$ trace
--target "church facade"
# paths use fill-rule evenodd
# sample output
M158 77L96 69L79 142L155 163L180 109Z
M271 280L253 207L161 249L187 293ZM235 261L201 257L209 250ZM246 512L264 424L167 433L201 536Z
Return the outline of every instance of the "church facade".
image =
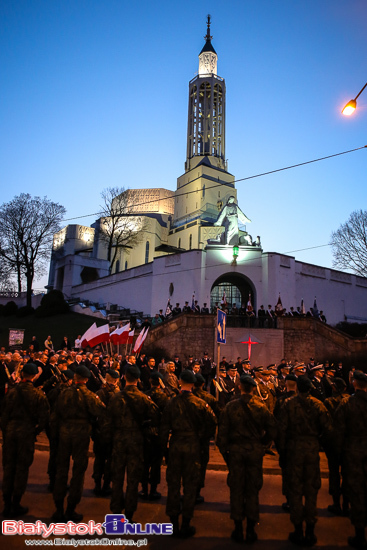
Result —
M306 311L313 306L316 296L319 309L323 310L330 325L347 319L353 321L367 320L367 279L339 271L297 261L295 257L263 251L259 235L254 238L246 231L246 223L250 221L238 204L234 177L228 170L225 149L225 125L226 91L224 78L217 75L217 57L210 33L210 17L204 46L199 55L199 71L189 83L187 138L185 172L178 178L176 192L165 189L126 190L123 198L130 225L136 228L136 238L132 247L118 247L111 263L111 257L102 234L109 220L102 217L89 227L69 224L54 236L48 288L60 289L67 298L76 298L133 309L152 316L165 307L169 298L173 306L178 302L182 308L185 301L197 300L201 307L205 302L209 308L222 299L224 292L228 304L240 307L250 300L255 311L262 305L274 307L280 294L284 309L300 306L303 299Z

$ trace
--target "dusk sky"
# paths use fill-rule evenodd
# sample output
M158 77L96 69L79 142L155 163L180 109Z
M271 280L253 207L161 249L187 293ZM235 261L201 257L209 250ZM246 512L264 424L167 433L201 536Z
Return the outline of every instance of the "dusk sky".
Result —
M361 147L367 145L367 88L358 100L356 113L348 118L341 114L342 107L359 92L367 80L366 62L367 42L367 0L267 0L156 2L73 0L3 0L0 5L1 28L0 39L0 166L1 202L7 202L22 192L49 198L64 205L68 211L64 222L89 225L97 219L103 188L115 186L138 188L159 187L176 190L176 179L185 171L188 83L198 71L198 55L205 42L207 13L212 15L212 43L218 55L218 75L226 79L226 154L229 171L239 179ZM246 228L253 237L260 235L264 251L289 253L301 261L332 267L332 251L328 244L333 230L347 220L352 211L366 208L366 182L367 148L298 168L236 183L239 205L252 222Z

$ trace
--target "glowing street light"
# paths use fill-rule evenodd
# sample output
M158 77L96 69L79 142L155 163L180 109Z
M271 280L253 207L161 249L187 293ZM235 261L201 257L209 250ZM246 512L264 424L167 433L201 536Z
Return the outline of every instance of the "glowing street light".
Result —
M356 99L360 96L363 91L367 86L367 82L354 99L350 100L345 106L342 111L342 114L349 116L355 111L357 104Z

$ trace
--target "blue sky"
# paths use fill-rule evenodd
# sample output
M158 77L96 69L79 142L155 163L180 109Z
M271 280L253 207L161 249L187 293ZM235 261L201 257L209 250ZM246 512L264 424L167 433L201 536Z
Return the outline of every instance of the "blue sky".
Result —
M22 192L47 197L66 206L68 219L83 216L69 223L91 224L97 216L85 216L99 211L101 189L112 186L129 188L162 187L175 190L177 177L183 173L186 150L188 83L198 69L198 55L204 43L207 13L211 13L213 42L218 55L218 74L226 79L227 95L226 155L231 173L238 179L367 145L367 90L360 96L356 113L348 118L341 115L342 106L357 94L367 80L365 57L367 49L367 2L363 0L251 0L229 1L141 2L81 0L67 1L3 0L0 6L0 167L1 201L6 202ZM264 251L291 252L299 260L332 267L331 247L321 247L329 242L331 233L356 209L365 209L367 148L350 154L237 184L239 205L252 221L247 230L254 236L260 235Z

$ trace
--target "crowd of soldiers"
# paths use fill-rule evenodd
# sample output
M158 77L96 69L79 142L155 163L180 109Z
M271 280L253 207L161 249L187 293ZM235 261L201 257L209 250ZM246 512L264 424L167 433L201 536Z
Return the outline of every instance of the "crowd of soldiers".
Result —
M166 510L173 527L173 537L188 538L196 533L191 523L195 506L204 500L200 490L204 487L210 447L217 429L216 443L227 464L231 517L235 525L231 536L234 541L252 543L257 540L255 527L259 519L259 494L263 481L262 462L265 453L273 454L276 447L282 472L283 509L289 513L295 530L288 537L295 545L312 546L316 543L317 495L321 485L319 459L320 447L325 450L329 466L329 489L333 502L328 508L333 515L350 515L356 534L348 540L353 548L366 548L365 527L367 512L366 482L367 438L367 375L363 372L311 361L307 364L296 362L252 367L249 360L226 361L224 357L217 368L206 352L199 361L191 356L183 363L177 355L172 362L163 360L157 365L153 356L103 356L100 351L86 353L64 350L55 355L47 349L22 359L22 353L9 354L0 350L1 427L3 435L3 517L14 518L25 515L29 510L20 503L27 486L29 468L33 461L35 438L42 430L46 430L50 451L48 467L49 485L55 504L52 520L81 522L83 516L75 510L81 501L91 436L95 456L93 470L95 496L110 497L110 511L116 514L124 513L128 521L133 521L139 498L152 501L160 499L159 486L163 457L167 465L166 476L168 488ZM74 462L68 488L70 458ZM246 519L246 534L242 528Z

